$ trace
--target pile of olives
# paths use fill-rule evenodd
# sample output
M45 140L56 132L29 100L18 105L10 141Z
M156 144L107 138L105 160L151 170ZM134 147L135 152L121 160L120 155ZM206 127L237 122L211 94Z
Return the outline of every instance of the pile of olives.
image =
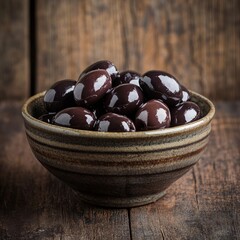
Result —
M191 97L189 92L184 86L180 84L176 78L167 72L156 70L152 70L147 72L142 75L134 71L127 71L119 72L114 64L109 61L103 60L95 63L86 68L80 75L78 81L68 79L59 81L52 85L46 92L43 99L47 114L42 115L39 119L45 122L56 125L72 128L86 130L91 130L107 132L124 132L143 131L159 129L182 125L196 120L200 118L201 114L199 106L195 103L191 101Z

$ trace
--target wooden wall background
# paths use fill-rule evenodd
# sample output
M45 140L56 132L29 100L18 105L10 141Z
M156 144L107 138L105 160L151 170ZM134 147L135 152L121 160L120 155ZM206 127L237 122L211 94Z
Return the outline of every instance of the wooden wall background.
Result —
M128 69L134 69L142 73L150 69L162 69L170 72L188 87L205 95L214 100L235 100L240 98L240 0L177 0L111 0L50 0L0 0L0 99L24 99L35 92L41 91L48 87L55 81L66 78L77 78L80 72L89 64L100 59L110 59L118 66L119 70Z

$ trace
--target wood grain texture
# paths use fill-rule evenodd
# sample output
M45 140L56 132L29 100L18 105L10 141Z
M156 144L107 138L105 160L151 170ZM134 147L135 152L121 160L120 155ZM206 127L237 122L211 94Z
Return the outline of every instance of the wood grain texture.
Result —
M37 30L37 46L38 50L37 59L37 90L40 91L46 88L59 79L70 78L77 79L81 71L89 64L99 59L110 59L118 65L122 61L120 52L122 52L120 21L120 17L118 13L120 6L113 4L106 0L104 1L37 1L37 17L38 21Z
M161 69L171 72L184 84L191 89L201 93L213 99L233 100L240 98L239 86L240 64L240 14L239 16L240 5L238 0L227 1L221 0L205 0L201 1L193 0L168 1L164 0L113 1L107 0L98 1L94 0L77 1L73 0L69 1L65 0L55 1L37 0L37 9L37 92L46 89L55 81L65 78L72 78L77 79L81 71L88 65L99 59L110 59L118 66L119 70L128 69L134 69L142 73L150 69Z
M16 102L1 102L0 107L1 117L0 122L0 240L31 239L100 239L130 239L143 240L178 239L207 239L211 240L226 239L239 239L240 233L240 186L239 182L240 162L240 153L239 149L240 137L240 102L225 103L221 102L216 105L216 117L213 123L213 129L208 147L199 163L186 175L179 180L167 190L167 195L154 204L130 209L111 209L96 208L83 203L78 199L78 195L47 172L32 155L25 136L20 113L20 104Z
M240 189L239 185L240 159L240 131L239 127L240 121L240 102L231 104L221 103L216 105L217 111L217 115L212 125L213 130L211 136L208 148L202 158L192 171L176 182L167 192L166 196L156 203L143 207L131 209L130 216L132 239L142 240L157 239L193 239L197 240L208 239L214 240L223 239L239 239L240 235Z
M80 201L77 194L51 175L35 160L27 143L20 112L20 104L16 102L2 102L0 105L0 112L3 116L0 120L0 220L0 240L19 239L25 240L40 239L80 239L84 240L93 239L130 239L129 229L128 214L127 209L117 209L113 210L93 207Z
M28 14L28 8L29 0L10 0L8 1L0 0L0 23L1 27L0 34L0 54L1 58L0 63L0 100L8 98L21 99L28 97L29 85L29 58L28 54L29 52L28 25L29 21Z

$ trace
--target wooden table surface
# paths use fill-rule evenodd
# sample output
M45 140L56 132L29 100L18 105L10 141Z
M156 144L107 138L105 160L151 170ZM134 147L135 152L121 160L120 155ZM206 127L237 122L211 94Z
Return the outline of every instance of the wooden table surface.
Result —
M209 144L200 161L184 176L170 187L164 197L155 203L141 207L125 209L116 209L100 208L86 204L79 199L78 194L47 172L34 157L27 142L20 112L22 103L18 101L1 101L0 106L0 227L0 240L17 239L28 240L43 239L104 239L120 239L124 240L131 239L137 240L184 239L203 240L201 239L219 240L240 239L240 126L240 102L216 102L216 115L212 124L212 132Z

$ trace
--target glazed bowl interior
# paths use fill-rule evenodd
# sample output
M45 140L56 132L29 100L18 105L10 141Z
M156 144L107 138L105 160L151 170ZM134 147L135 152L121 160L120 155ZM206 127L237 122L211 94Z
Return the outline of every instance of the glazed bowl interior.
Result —
M130 207L142 205L153 202L165 194L165 190L174 182L187 172L200 158L203 151L207 145L209 136L211 129L211 121L214 115L215 109L213 104L206 98L194 92L191 92L191 101L196 102L200 107L202 114L202 118L194 122L180 126L157 130L137 132L101 132L73 129L49 124L38 120L38 117L46 113L43 102L44 91L28 99L24 105L22 111L27 137L31 148L34 154L41 164L57 177L79 192L80 199L96 205L111 207Z
M208 99L190 90L191 94L191 101L197 103L201 109L201 113L202 117L198 120L187 124L175 127L172 127L164 129L146 131L134 132L125 132L119 133L111 132L99 132L74 129L49 124L37 119L42 115L48 113L45 108L43 102L43 97L45 92L38 93L27 100L23 107L22 112L24 116L28 117L31 121L35 121L44 127L49 128L53 130L59 131L63 130L74 134L78 133L79 135L83 134L87 134L96 137L105 137L103 138L110 137L119 137L122 135L125 137L133 138L136 136L147 136L153 134L165 135L184 132L184 131L200 126L204 123L207 123L211 121L215 113L215 108L212 102Z

